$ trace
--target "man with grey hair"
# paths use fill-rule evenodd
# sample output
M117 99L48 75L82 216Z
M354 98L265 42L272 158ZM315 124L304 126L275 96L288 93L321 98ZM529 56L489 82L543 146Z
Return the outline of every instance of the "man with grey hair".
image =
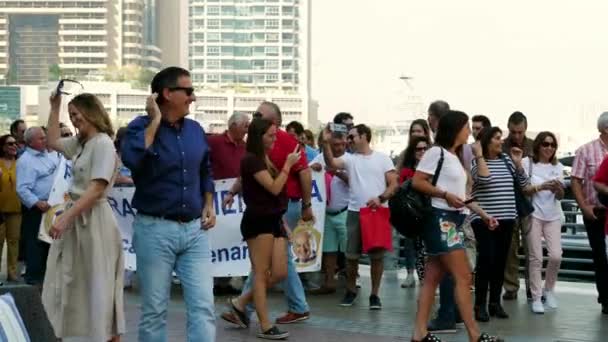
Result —
M27 148L18 160L16 165L17 181L17 193L23 205L22 214L22 239L24 240L26 268L25 280L27 284L41 286L44 278L49 245L38 240L38 233L43 213L49 210L50 206L47 202L52 188L55 172L58 166L59 160L56 153L48 153L46 135L41 127L30 127L25 131L24 138Z
M579 207L583 213L584 223L592 253L598 297L598 301L602 306L602 312L608 315L608 260L606 254L606 246L604 230L606 214L606 209L598 200L593 181L600 165L608 153L608 112L604 112L599 117L597 125L600 137L582 146L576 151L572 169L572 190Z
M210 147L211 154L210 154L212 170L215 180L238 178L240 175L240 162L245 153L245 137L247 133L250 121L248 114L236 112L228 119L228 129L222 134L208 136L208 143ZM214 293L216 296L225 295L236 295L241 294L239 290L234 289L230 283L231 278L215 278ZM234 227L236 230L240 227Z

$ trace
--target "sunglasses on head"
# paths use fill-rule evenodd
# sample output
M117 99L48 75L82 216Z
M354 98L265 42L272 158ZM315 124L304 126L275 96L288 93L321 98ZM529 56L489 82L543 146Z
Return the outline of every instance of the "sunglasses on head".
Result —
M546 142L542 142L541 145L541 146L546 148L548 147L557 148L557 144L555 143Z
M192 87L171 87L169 88L168 88L171 92L176 91L184 91L184 92L187 96L191 96L194 92L195 89Z

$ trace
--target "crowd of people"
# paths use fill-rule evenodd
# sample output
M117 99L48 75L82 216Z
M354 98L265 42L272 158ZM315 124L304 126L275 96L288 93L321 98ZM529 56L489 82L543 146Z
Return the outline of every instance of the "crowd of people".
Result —
M138 331L139 341L167 341L167 312L173 273L180 282L185 297L188 341L214 341L216 325L214 294L234 294L220 318L242 328L249 328L254 311L259 321L259 339L286 339L290 334L278 326L303 321L311 317L306 295L325 295L339 291L338 273L345 274L344 296L338 304L349 308L359 297L359 263L365 251L371 262L370 310L382 310L381 287L386 249L363 250L362 211L386 207L403 182L411 181L413 188L431 198L432 212L416 237L403 240L401 247L407 275L402 288L421 286L412 341L440 341L436 333L454 332L464 322L470 341L502 341L499 337L482 332L477 322L510 318L501 301L516 299L519 292L518 251L521 245L525 255L525 285L531 311L538 314L559 308L555 287L562 256L561 233L563 214L559 200L564 196L564 166L557 161L558 139L552 132L540 132L533 141L526 137L527 117L519 111L509 117L506 135L484 115L472 116L453 110L444 100L431 103L427 120L413 120L403 152L395 162L371 145L373 131L366 124L355 124L353 115L341 112L316 136L295 120L283 127L281 109L273 102L262 102L253 114L235 113L228 120L226 132L209 136L199 123L187 117L190 106L196 99L189 71L174 66L160 71L153 79L145 113L116 132L99 98L84 92L68 102L68 115L76 134L59 121L62 93L51 94L49 121L45 127L27 127L21 119L11 124L10 133L0 137L0 250L7 240L7 282L23 281L41 289L42 302L58 338L85 337L91 341L117 341L126 332L122 293L133 275L125 272L122 239L106 195L115 184L135 184L132 206L137 210L133 225L141 308ZM605 205L608 199L608 111L598 118L599 137L577 150L572 171L572 191L581 210L593 256L599 302L603 313L608 314L608 273ZM214 180L237 178L221 205L229 208L240 193L246 205L240 226L221 229L239 229L249 251L251 271L240 291L232 288L230 278L212 278L209 230L215 228ZM311 201L312 171L325 171L326 196L321 285L313 286L307 276L298 274L292 249L292 232L300 223L314 220ZM48 203L55 172L63 158L71 160L73 176L64 212L51 224L51 245L37 239L42 216L51 208ZM267 292L278 283L282 286L287 306L285 314L273 320L268 313ZM431 320L431 311L438 287L440 304L436 317ZM549 255L542 284L543 240Z

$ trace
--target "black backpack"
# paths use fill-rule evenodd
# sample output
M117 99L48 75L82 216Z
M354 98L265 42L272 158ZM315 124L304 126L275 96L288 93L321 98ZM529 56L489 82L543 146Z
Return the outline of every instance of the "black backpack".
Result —
M411 178L402 184L394 195L389 199L390 220L393 227L403 236L410 238L418 237L427 219L431 214L432 209L430 196L421 193L413 188ZM437 182L444 160L444 152L441 147L441 153L431 185L435 186Z

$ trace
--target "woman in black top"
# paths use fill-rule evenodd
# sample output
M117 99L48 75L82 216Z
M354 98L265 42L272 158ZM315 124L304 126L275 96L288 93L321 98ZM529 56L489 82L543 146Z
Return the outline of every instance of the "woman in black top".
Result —
M287 276L287 236L283 223L282 217L287 206L287 198L284 188L290 169L300 159L299 146L288 156L284 166L278 171L268 157L268 153L272 148L275 141L277 128L272 122L262 119L256 119L249 126L246 153L241 162L241 176L243 197L246 207L241 224L241 233L248 246L254 276L253 287L252 291L241 296L242 300L247 302L254 301L261 328L259 338L274 339L287 338L289 334L278 330L269 319L266 301L266 290ZM231 303L233 312L242 320L248 320L245 314L239 310L232 299Z

